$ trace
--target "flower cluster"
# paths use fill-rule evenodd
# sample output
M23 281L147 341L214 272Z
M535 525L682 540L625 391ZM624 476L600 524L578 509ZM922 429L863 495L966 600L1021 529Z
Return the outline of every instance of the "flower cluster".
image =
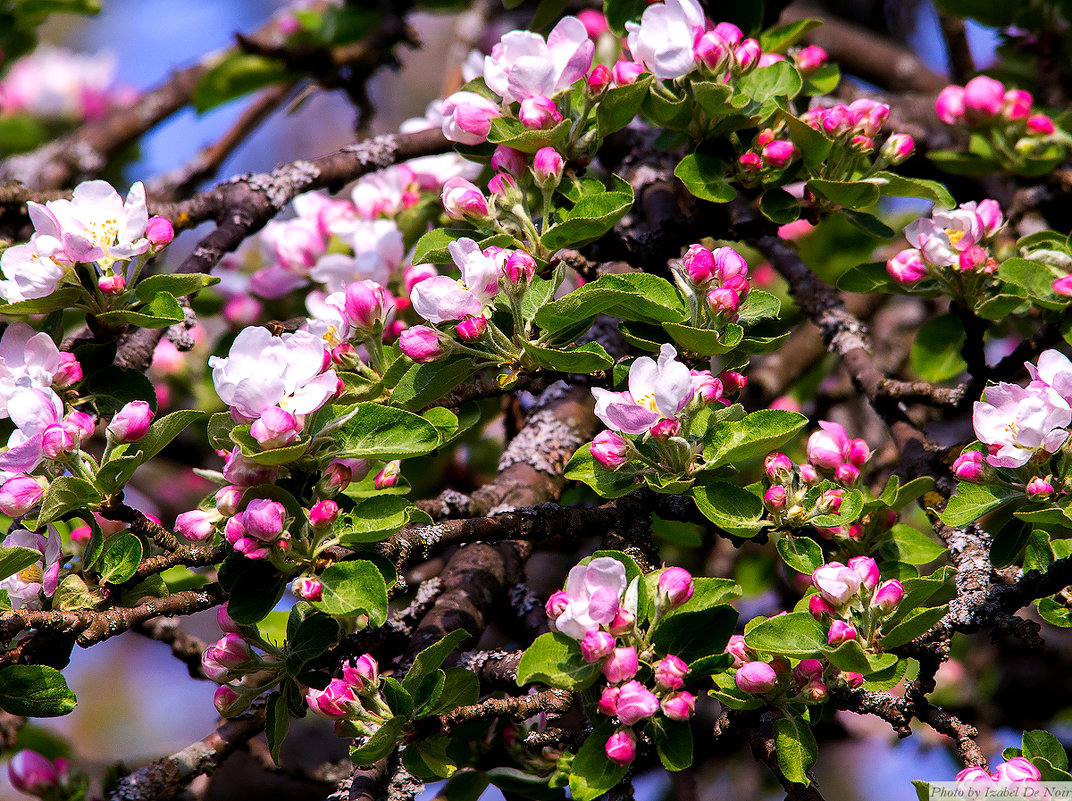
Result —
M246 710L255 698L279 682L282 672L283 651L260 636L255 626L238 625L229 615L225 604L217 609L217 621L225 635L203 652L201 661L202 671L209 680L220 684L214 695L214 703L221 716L232 717Z
M136 91L131 88L116 85L117 59L113 53L81 54L62 48L42 46L13 63L0 82L0 115L26 114L44 120L71 123L98 119L114 108L128 105L136 98Z
M692 326L718 329L737 320L739 308L751 289L747 262L741 254L731 247L723 246L711 251L698 243L690 246L681 258L670 262L673 277L690 310Z
M580 642L581 657L589 664L599 663L608 685L601 692L598 708L601 713L618 720L621 725L605 744L607 757L619 765L629 764L636 756L637 737L633 728L660 712L671 720L687 721L695 711L695 697L684 689L688 668L683 660L671 653L658 658L650 641L650 632L665 613L683 604L693 596L694 586L691 575L682 568L673 567L662 570L656 583L655 616L649 627L643 627L638 619L638 578L628 583L624 564L611 557L597 557L585 565L577 565L569 572L565 590L554 593L547 601L546 608L552 628ZM650 668L654 686L637 679L642 664Z
M912 137L904 133L891 133L880 148L876 146L876 140L889 116L889 105L864 98L849 103L811 109L801 117L802 121L834 141L834 151L819 169L821 177L834 180L847 180L864 178L888 166L900 164L911 156L915 147Z
M323 690L311 688L306 690L306 701L311 711L318 716L334 721L336 734L351 738L371 735L394 715L379 692L379 665L369 653L364 655L343 665L342 678L331 679Z
M996 269L996 261L991 253L991 242L1005 224L1001 208L995 200L987 199L977 203L973 201L962 204L955 210L935 210L930 216L913 221L904 229L907 240L913 247L902 250L887 261L887 271L892 278L905 285L914 285L925 279L933 279L956 296L963 296L984 284L987 277Z
M837 562L830 562L816 569L812 575L812 584L818 592L809 597L808 609L816 619L828 625L827 640L829 645L834 646L857 639L866 650L879 644L882 621L893 613L906 593L900 582L894 578L880 583L880 575L875 559L861 556L849 559L848 565Z
M1016 783L1041 781L1042 776L1038 768L1030 762L1026 757L1014 757L1003 763L998 765L993 772L989 774L983 767L969 767L962 770L956 775L957 792L963 794L967 792L966 787L973 787L977 785L995 785L999 787L1007 787L1012 784ZM980 794L990 791L977 788ZM1043 793L1040 797L1046 797Z
M807 704L823 703L828 697L831 682L851 687L860 685L864 678L859 674L843 672L816 659L801 660L795 667L785 658L777 657L767 661L762 659L746 644L743 635L733 635L725 651L733 657L733 682L741 692L773 702L794 700Z
M657 361L649 357L639 357L630 367L627 391L616 392L596 387L592 390L596 400L595 415L609 428L594 438L591 448L592 457L605 468L616 470L632 460L631 468L642 472L651 468L675 475L688 474L693 470L697 445L689 440L689 433L694 417L709 404L725 402L722 395L728 391L737 392L745 385L744 376L727 372L716 378L710 371L691 370L676 359L677 353L673 345L663 344Z
M971 129L990 128L1000 128L1010 140L1017 140L1024 136L1035 137L1045 137L1055 133L1055 126L1051 118L1042 113L1033 112L1034 100L1030 92L1017 89L1007 89L1000 81L981 75L969 80L965 86L953 85L946 86L939 94L935 102L935 112L939 119L949 125L960 125Z

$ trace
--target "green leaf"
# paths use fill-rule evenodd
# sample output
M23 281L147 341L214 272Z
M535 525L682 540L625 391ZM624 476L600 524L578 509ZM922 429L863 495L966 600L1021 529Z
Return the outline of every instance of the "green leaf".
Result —
M86 379L85 394L95 395L95 406L101 415L107 417L118 411L129 402L136 400L147 401L155 414L157 407L157 396L153 384L144 372L132 369L111 366L98 370L94 370Z
M99 597L94 597L83 579L75 574L68 574L60 582L53 596L52 604L54 609L65 611L74 611L86 609L94 609L99 601Z
M850 209L844 209L842 215L846 222L852 227L871 238L879 240L886 240L892 238L895 234L894 230L873 215L863 212Z
M140 464L144 461L141 451L136 451L134 455L123 455L111 459L101 467L96 476L96 485L102 495L110 495L122 488L130 479Z
M169 414L154 421L145 436L137 443L137 447L142 451L141 461L145 462L152 458L171 442L190 425L206 416L205 412L194 410L181 410Z
M672 653L689 662L721 653L728 642L736 625L738 613L732 606L718 605L694 612L678 612L662 619L653 631L652 640L661 653Z
M760 35L759 40L763 52L779 53L784 54L790 46L799 41L806 33L823 24L822 19L806 18L763 31Z
M867 209L876 203L880 195L879 187L875 184L867 181L837 181L822 179L810 179L807 186L816 194L830 202L849 209L858 210Z
M667 322L661 325L679 347L685 351L702 356L708 356L718 353L726 353L738 346L743 338L743 329L737 324L730 323L721 331L710 329L702 329L676 323Z
M776 545L779 555L788 566L799 573L809 575L824 564L825 560L821 547L813 540L805 536L783 536L778 540Z
M950 499L944 510L939 513L939 518L947 525L955 527L963 526L977 519L985 513L1001 506L1019 495L1013 488L1000 485L989 486L964 482L958 482L955 494Z
M690 724L685 721L674 721L661 715L654 717L654 740L658 756L664 767L671 772L683 770L691 766L693 761L693 738Z
M926 564L933 561L946 552L946 549L922 532L903 524L896 524L890 530L880 545L880 552L892 561L897 561L915 565Z
M69 689L62 673L54 668L42 665L10 665L0 669L0 708L13 715L29 717L55 717L65 715L72 711L77 703L76 695Z
M278 690L271 693L268 697L265 708L265 734L271 756L275 764L279 765L279 750L286 735L289 727L289 716L286 704L282 699L282 694Z
M582 659L579 642L559 632L552 632L541 635L523 653L517 669L517 684L521 686L538 681L553 687L574 690L583 689L593 684L601 674L600 663L587 663Z
M800 149L805 166L815 168L823 164L829 155L833 145L833 140L796 117L788 113L783 113L782 117L788 127L792 140Z
M453 261L448 248L449 244L463 238L476 239L480 234L472 229L464 228L436 228L420 237L417 243L412 260L414 264L426 263L444 265L452 265ZM499 234L478 240L481 250L494 245L501 247L516 244L511 236L503 234Z
M427 454L439 445L439 434L431 423L419 416L404 410L372 403L357 404L357 415L339 430L335 438L340 458L374 458L387 460Z
M875 293L899 293L904 287L889 275L885 262L875 262L856 266L849 269L837 280L837 286L839 290L864 294Z
M693 487L688 494L692 495L698 509L704 516L729 533L743 537L754 537L765 526L760 522L764 512L761 499L747 490L734 485L721 482L712 483Z
M488 143L507 146L526 153L534 153L541 148L554 145L567 137L572 123L567 117L549 129L529 129L518 120L505 117L491 118Z
M737 114L737 109L729 103L733 91L730 86L713 81L691 80L690 89L697 104L713 119Z
M792 782L806 786L811 784L806 772L815 764L817 756L817 747L813 732L807 722L795 715L778 718L774 723L775 743L779 767L785 777Z
M726 181L726 165L724 161L713 156L702 152L695 152L687 155L679 162L674 171L675 175L696 198L718 203L726 203L736 198L736 189Z
M763 290L754 289L748 293L738 310L738 322L747 325L761 320L777 318L781 310L781 304L777 297Z
M886 651L906 644L929 630L948 613L948 604L943 606L921 609L912 612L895 626L882 634L881 645Z
M635 474L622 471L612 471L596 462L590 453L591 443L585 443L571 458L567 464L564 473L565 479L583 482L604 498L617 498L630 493L638 488Z
M17 546L0 546L0 581L42 560L42 553L35 549Z
M274 607L282 595L285 587L285 581L270 563L249 559L237 553L227 559L221 567L219 579L222 586L229 593L228 612L237 623L244 625L252 625L264 618Z
M0 315L13 315L46 314L50 312L65 310L75 305L83 296L83 289L76 287L64 287L43 298L29 299L12 303L0 303Z
M295 461L303 456L309 446L309 440L300 440L290 445L265 450L250 433L250 425L241 425L232 430L230 434L231 440L240 447L243 456L258 464L270 466L288 464Z
M146 303L133 310L119 310L104 312L96 316L98 320L108 326L117 326L125 324L129 324L144 328L162 328L183 322L185 317L183 309L178 303L175 297L166 292L161 291L156 294Z
M380 542L386 539L409 523L426 524L433 522L431 517L414 505L406 497L387 495L377 495L360 502L347 516L345 522L339 529L340 545L350 545Z
M320 580L323 586L322 598L314 606L330 615L345 616L364 614L369 617L369 626L374 628L382 625L386 618L388 609L387 586L382 574L373 562L365 560L354 560L332 564L321 573Z
M687 315L677 290L666 279L643 273L605 275L542 307L535 316L535 323L545 331L556 331L575 328L578 323L602 313L625 320L639 320L657 323L683 321Z
M568 211L559 213L556 223L541 235L541 245L553 250L569 247L576 247L593 242L612 229L615 224L632 207L634 196L630 186L630 191L609 191L596 195L588 195L582 198Z
M826 642L826 633L818 622L808 611L798 611L767 619L751 628L745 635L746 644L757 651L803 659L816 657Z
M737 90L760 104L775 98L793 98L800 92L803 84L800 74L788 61L780 61L770 65L756 68L738 78L736 85Z
M1053 281L1063 273L1054 271L1048 266L1038 261L1020 258L1011 258L1001 263L998 269L998 277L1025 290L1030 298L1054 301L1056 296L1052 288ZM1064 306L1063 302L1057 306Z
M1058 627L1067 628L1072 627L1072 611L1067 607L1055 596L1040 599L1037 603L1037 610L1040 616L1045 622Z
M480 686L478 677L467 669L462 667L455 667L444 670L445 678L443 688L438 700L433 707L427 710L427 715L441 715L449 712L456 708L475 704L480 697Z
M593 801L610 790L624 778L627 772L627 767L617 765L608 759L605 752L606 742L614 731L614 726L608 722L597 726L594 732L585 740L571 764L569 780L569 790L574 801Z
M391 392L391 402L408 410L418 410L443 397L465 382L476 372L472 358L466 357L413 365L402 377Z
M121 584L128 580L136 573L141 561L143 553L143 547L140 539L131 533L127 533L113 537L106 542L100 561L101 580L113 584Z
M956 314L948 313L929 321L921 327L912 346L910 354L910 363L913 371L925 381L938 382L953 378L961 373L968 367L961 355L961 349L966 337L963 321Z
M998 569L1008 567L1017 562L1029 541L1032 527L1014 518L1006 523L994 536L989 553L991 564Z
M353 764L358 767L368 767L392 752L398 744L402 737L403 731L408 722L407 718L397 714L386 722L370 736L365 744L359 747L352 746L350 750L350 758Z
M625 127L635 119L648 92L653 79L651 75L643 75L634 83L608 89L600 98L596 111L597 126L601 136L605 136Z
M457 646L469 637L468 632L463 629L456 629L448 634L432 645L422 650L415 658L413 664L401 682L403 687L410 693L414 693L424 678L438 670L449 655Z
M60 476L51 482L43 497L41 510L37 522L37 527L56 521L74 512L84 512L99 505L101 497L96 488L87 480L70 476Z
M800 200L781 188L772 188L763 193L760 204L760 211L766 218L779 225L783 225L797 220L800 215Z
M823 654L832 664L844 671L857 672L866 676L886 670L892 667L897 661L896 655L887 653L879 654L873 654L865 652L859 640L852 640L843 643L835 648L824 647Z
M702 611L717 606L727 604L741 597L742 591L741 587L731 579L696 576L693 580L694 584L694 591L692 597L679 607L667 613L666 619L676 615ZM646 575L654 578L649 588L649 596L654 595L654 589L661 571L654 571Z
M874 177L882 179L886 182L879 185L881 196L910 197L925 199L947 208L953 208L956 204L947 187L939 182L925 179L909 178L886 171L879 171Z
M625 23L629 21L639 21L643 12L648 6L646 0L603 0L603 10L609 27L616 36L624 38L627 34Z
M1030 760L1041 758L1046 760L1055 767L1061 770L1068 770L1068 759L1066 751L1058 739L1048 732L1041 730L1034 730L1023 733L1022 744L1023 755Z
M787 442L807 424L808 418L800 413L781 410L764 409L749 414L742 420L734 422L722 422L710 427L704 438L704 457L708 468L729 464L737 464L763 456Z
M211 275L200 273L186 273L182 274L158 274L149 276L139 281L136 286L134 292L135 296L139 301L148 302L160 292L165 292L175 298L191 294L203 288L217 284L221 279Z
M579 374L588 374L610 369L613 365L613 360L602 345L596 342L592 342L565 350L543 347L530 342L525 345L525 351L533 357L539 366L559 372Z
M297 677L308 662L322 654L338 640L340 632L340 625L333 617L313 611L308 604L298 604L292 610L289 617L284 665L285 670L289 675Z
M392 677L383 677L381 685L381 689L384 699L388 706L395 715L401 715L411 718L414 706L411 694L402 687L401 683Z
M955 175L973 177L981 177L990 175L1000 170L1000 165L993 160L974 154L948 150L939 150L926 153L928 159L943 171Z
M289 80L292 76L278 61L263 56L235 51L225 56L202 77L193 92L193 104L199 114L226 102L271 84Z

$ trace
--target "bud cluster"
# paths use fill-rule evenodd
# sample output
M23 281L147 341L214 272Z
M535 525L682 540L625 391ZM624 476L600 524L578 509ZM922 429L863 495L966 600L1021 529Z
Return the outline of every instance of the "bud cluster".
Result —
M670 265L677 288L684 298L692 316L692 326L720 329L737 320L739 307L749 293L751 286L748 276L748 264L742 255L731 247L719 247L712 251L699 244L692 244L680 259L671 261Z
M381 696L379 688L379 667L377 661L367 653L356 659L347 662L342 665L342 678L332 678L324 689L307 688L305 697L309 708L315 715L335 722L335 732L340 737L353 737L370 736L392 716L392 711Z
M1033 139L1051 137L1055 134L1056 128L1053 120L1045 114L1033 111L1034 99L1030 92L1017 89L1007 89L1003 83L987 76L981 75L969 80L966 85L948 85L939 94L935 102L935 112L940 120L950 125L962 126L974 130L988 130L1000 135L1005 141L1012 142L1017 150L1026 148L1020 143Z
M217 621L225 636L204 651L201 660L202 671L207 678L221 685L214 694L214 704L222 717L232 717L246 710L255 698L278 683L283 668L282 651L262 638L255 627L237 624L230 616L225 605L217 609Z
M828 624L827 643L834 647L856 639L866 649L877 646L880 642L882 621L892 615L906 593L899 580L891 579L880 583L880 574L875 560L870 557L860 556L849 559L847 565L837 562L830 562L816 569L812 575L812 584L817 592L809 597L808 609L816 620Z

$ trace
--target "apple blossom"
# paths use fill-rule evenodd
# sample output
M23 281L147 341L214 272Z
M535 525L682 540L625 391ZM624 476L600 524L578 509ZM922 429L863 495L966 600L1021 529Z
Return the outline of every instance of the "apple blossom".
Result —
M608 430L604 430L593 439L591 447L591 454L594 460L606 468L614 470L626 462L629 450L629 444L622 436L615 432Z
M655 664L654 676L657 684L665 689L678 690L683 686L688 670L687 664L677 656L669 654Z
M670 567L661 571L657 581L657 593L656 604L665 608L676 608L687 602L693 595L695 588L691 574L683 568L677 567Z
M0 268L5 280L0 280L0 296L10 303L45 297L56 291L64 273L63 267L53 259L57 254L58 243L54 237L34 237L27 243L6 248L0 257Z
M506 257L486 251L482 252L479 246L473 239L463 238L449 244L448 249L455 263L461 270L461 280L456 280L446 276L435 276L422 281L413 288L411 295L414 310L422 317L433 323L460 320L470 316L481 316L498 292L501 273L500 261L505 261Z
M467 220L475 223L479 223L488 219L490 214L487 202L479 188L464 178L456 177L450 179L444 184L441 199L445 211L450 218L456 220Z
M620 766L625 766L631 763L636 755L636 738L631 729L625 728L617 731L610 736L605 745L605 753L609 760Z
M528 167L528 155L522 151L503 145L498 145L492 155L490 164L494 171L508 173L516 178L521 176Z
M1027 759L1021 756L1012 758L1005 762L996 766L991 776L998 784L1017 782L1038 781L1042 779L1041 772Z
M610 71L605 65L597 65L587 77L587 92L589 97L594 99L601 95L610 85L612 78Z
M859 576L861 585L865 588L872 589L878 584L880 577L878 566L874 559L870 557L860 556L848 559L848 567L854 571Z
M736 673L735 680L738 688L744 692L751 694L762 694L776 686L778 680L777 673L771 665L762 661L751 661L738 668Z
M20 386L13 391L8 399L6 411L17 428L10 434L7 444L9 449L0 455L0 470L23 473L32 472L46 455L44 451L44 434L51 429L61 428L63 401L50 389L31 388Z
M845 642L857 639L857 633L855 628L850 624L841 620L833 620L828 633L828 644L832 646L837 646Z
M302 428L301 424L291 413L277 407L271 407L263 412L259 418L251 425L250 433L262 448L268 450L282 447L295 441L298 437Z
M688 721L695 712L695 696L686 691L679 691L666 696L661 700L660 705L662 712L667 718L677 721Z
M138 400L127 403L113 418L107 428L108 434L116 441L122 443L136 442L141 439L148 433L152 419L155 415L147 402Z
M545 605L545 611L548 617L555 621L566 609L569 604L569 598L564 591L558 590L549 597Z
M1035 366L1030 363L1024 363L1033 380L1032 383L1049 386L1068 403L1072 406L1072 362L1065 356L1057 350L1050 349L1041 353Z
M508 103L521 101L534 96L552 97L586 75L591 66L595 45L590 39L583 23L575 17L568 16L561 19L548 35L546 41L541 35L528 31L513 30L505 34L484 59L484 78L488 87Z
M538 185L545 187L557 185L561 179L564 166L564 160L554 147L543 147L536 152L533 162L533 171Z
M614 651L615 643L615 637L607 632L594 629L587 631L580 645L582 657L586 663L593 663L604 659Z
M414 326L401 332L398 344L402 352L416 363L425 363L433 361L449 353L449 341L438 332L428 326Z
M613 717L617 715L617 699L620 693L619 687L609 685L603 689L597 705L598 710L603 714Z
M0 488L0 511L10 517L17 517L22 515L38 504L43 496L47 485L47 481L34 477L17 475L5 480Z
M419 188L418 177L408 163L390 166L364 176L358 180L351 192L351 200L359 217L370 220L383 215L392 216L416 203L419 198ZM348 216L344 215L331 228L332 233L344 233L351 227L347 223ZM445 118L442 123L445 134L447 122ZM498 108L494 107L495 112L494 116L498 116ZM486 103L479 95L472 95ZM473 93L457 93L469 95Z
M986 389L986 400L974 402L972 419L976 436L991 449L986 461L993 466L1014 468L1024 465L1041 449L1054 454L1069 437L1067 428L1072 420L1069 404L1050 386L1033 382L1026 388L1003 382Z
M212 536L215 530L215 523L221 518L218 513L202 510L192 510L180 514L176 517L174 531L187 539L194 541L202 541Z
M644 65L636 62L624 61L617 61L612 69L612 78L615 86L631 85L636 81L639 76L645 72Z
M668 0L664 3L657 3L644 10L640 23L626 22L629 51L660 80L681 78L696 67L695 41L704 32L704 11L696 0Z
M587 632L610 623L616 616L621 598L626 589L626 577L624 564L610 557L597 557L587 565L578 565L571 569L568 575L565 590L568 601L565 608L551 623L552 628L577 640L583 640Z
M860 575L854 570L837 561L826 564L816 569L812 575L812 583L821 594L823 600L835 607L841 607L848 603L859 591L861 584Z
M466 91L458 91L443 100L442 111L443 115L442 132L448 140L468 145L476 145L485 142L491 127L490 119L501 116L502 112L498 105L478 94Z
M904 597L906 593L901 583L894 578L883 583L878 587L873 596L871 602L872 607L882 613L888 613L894 609Z
M523 99L519 108L518 118L527 129L534 130L539 130L553 127L563 119L553 100L545 96L537 95Z
M373 689L378 685L379 677L379 664L371 654L366 653L354 660L343 663L343 679L352 686L359 689Z
M130 259L145 252L150 247L145 235L148 218L144 188L140 182L133 184L125 200L106 181L94 180L81 183L76 187L70 200L60 199L49 201L43 205L31 201L27 204L31 219L38 235L53 237L61 243L64 255L72 261L86 262L97 261L108 263L117 259Z
M360 708L360 702L354 691L354 687L342 679L332 679L324 690L317 690L310 687L306 692L306 701L311 711L318 716L333 720L345 719Z
M613 392L596 387L592 391L596 399L595 414L610 429L626 434L641 434L647 432L659 419L675 417L693 396L691 376L688 367L676 361L677 351L672 345L662 344L658 362L648 357L640 357L633 362L628 375L628 390L624 392Z
M291 587L292 591L295 595L303 600L314 603L322 600L323 586L321 581L315 577L309 576L302 576L295 579L292 583Z
M456 332L460 340L464 342L475 342L480 340L486 332L488 323L487 318L483 316L477 317L470 317L458 323L456 327Z
M17 387L47 389L55 382L65 363L64 355L73 360L73 355L61 354L50 336L43 332L38 333L24 322L12 322L6 327L0 340L0 419L8 416L7 406L8 400Z
M629 681L620 688L616 703L616 711L618 719L625 725L632 725L655 714L659 709L659 700L654 694L638 681Z
M638 655L636 649L631 646L614 648L602 666L603 673L609 682L616 684L634 678L639 668Z
M42 594L47 598L52 597L58 587L62 558L61 535L57 532L50 530L47 536L19 528L8 534L0 544L5 547L20 547L38 551L42 557L33 564L0 581L0 589L7 592L12 609L26 608L32 610L42 609Z

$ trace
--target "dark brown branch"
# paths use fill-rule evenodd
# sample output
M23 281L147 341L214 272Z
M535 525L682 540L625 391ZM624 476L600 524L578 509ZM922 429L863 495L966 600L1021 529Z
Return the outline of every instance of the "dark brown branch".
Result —
M946 12L940 8L936 8L937 13L949 60L951 78L953 82L962 85L966 83L974 74L976 69L967 37L963 20Z
M197 679L205 679L201 666L201 656L209 644L183 629L177 619L165 617L159 617L133 625L132 630L150 639L169 645L172 653L176 658L185 663L191 677Z
M474 705L459 707L442 717L444 728L449 731L450 727L462 723L486 718L510 716L522 720L542 712L548 713L551 718L566 713L571 708L573 701L573 694L567 690L550 689L535 694L517 697L491 698Z

